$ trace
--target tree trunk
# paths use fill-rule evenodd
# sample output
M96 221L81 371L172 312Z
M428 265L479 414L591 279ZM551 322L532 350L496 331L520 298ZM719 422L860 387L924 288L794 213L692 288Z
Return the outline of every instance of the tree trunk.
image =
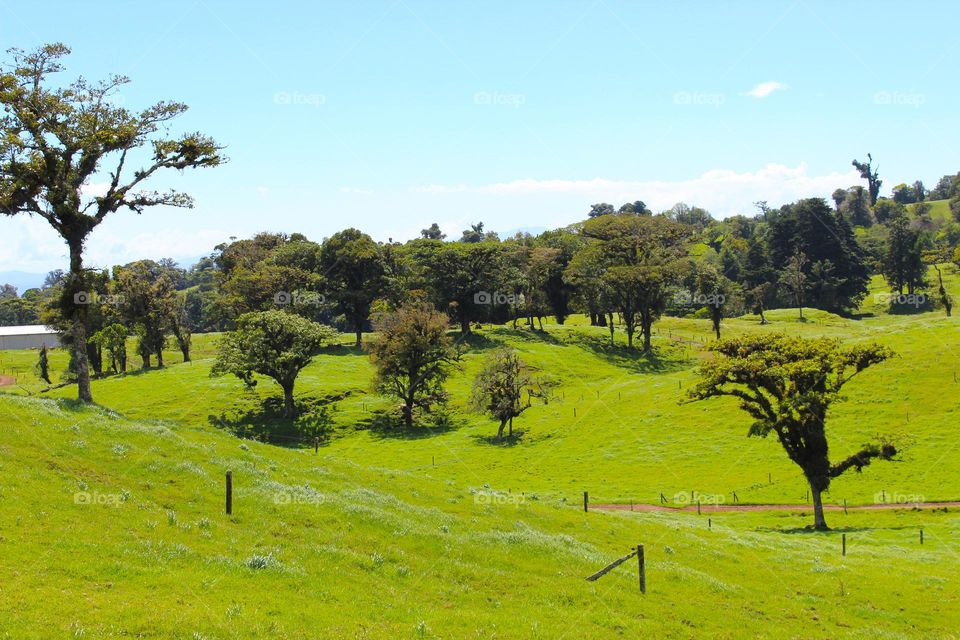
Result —
M355 328L355 346L358 348L362 347L362 327L359 322Z
M163 368L164 366L162 350L162 348L161 348L156 351L157 360L157 364L158 368Z
M512 416L509 420L509 429L508 433L509 437L513 438L512 426L513 418Z
M461 334L465 336L471 334L470 319L461 319L460 323L461 327Z
M613 317L612 312L609 316L609 322L608 324L610 336L610 342L611 346L615 346L614 333L615 330L613 321Z
M292 382L282 384L284 395L284 408L283 417L290 419L294 418L296 415L294 400L294 383Z
M184 363L191 362L190 351L190 346L186 344L181 344L180 347L182 354Z
M811 493L813 501L815 521L814 528L819 531L825 531L829 529L825 521L821 491L811 484Z
M539 329L542 333L543 329L542 318L541 316L537 316L537 320L539 325Z
M503 433L507 423L507 420L502 419L499 426L497 434L497 441L502 441Z
M72 304L72 323L71 332L74 342L74 356L78 387L78 398L82 403L93 403L90 379L89 365L86 348L87 338L85 325L87 312L87 305L77 304L73 296L83 290L82 240L68 242L70 254L70 273L71 287L68 293L71 297L67 304Z

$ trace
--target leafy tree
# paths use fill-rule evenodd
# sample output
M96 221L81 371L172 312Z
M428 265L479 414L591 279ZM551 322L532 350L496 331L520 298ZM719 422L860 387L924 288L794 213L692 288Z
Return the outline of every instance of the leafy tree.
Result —
M917 179L912 185L914 196L914 202L924 202L927 195L927 191L922 181Z
M817 530L827 530L821 494L828 489L832 480L852 468L859 471L874 459L891 459L897 454L896 446L886 442L865 445L860 451L837 463L830 462L826 425L828 411L833 402L841 398L841 388L862 371L891 357L892 351L878 344L859 345L844 349L836 340L795 338L782 335L756 335L724 339L709 348L719 356L702 364L698 372L701 380L688 396L694 401L717 396L731 396L740 400L740 407L754 419L747 435L765 437L773 431L791 460L801 468L811 488Z
M640 200L636 200L636 201L623 204L616 213L622 214L645 215L651 215L652 213L647 207L645 203Z
M702 302L709 312L713 329L717 339L721 339L721 323L726 310L732 306L733 298L737 293L737 284L726 277L715 267L707 263L696 264L695 281L695 290L698 295L697 303Z
M592 205L587 217L592 218L612 214L616 212L616 210L614 206L608 203L598 203Z
M887 198L880 198L875 204L873 208L873 212L877 222L885 224L889 222L894 217L901 214L905 214L906 210L903 204L899 203Z
M191 207L191 197L171 190L165 193L140 190L144 182L162 169L179 169L216 166L222 162L221 148L209 137L193 132L174 139L152 136L188 109L183 103L163 101L136 114L113 104L110 98L129 79L116 75L96 84L81 78L66 86L53 86L50 76L64 70L59 61L71 51L62 44L48 44L31 53L11 49L13 63L0 67L0 104L5 115L0 121L0 212L9 215L21 214L39 215L58 232L68 246L70 259L69 275L61 299L64 315L70 319L79 400L91 403L86 319L88 305L78 303L76 296L86 290L83 248L88 235L109 215L124 207L139 214L151 206ZM131 152L148 145L153 150L149 164L124 177L124 171ZM99 171L109 175L109 184L104 195L86 196L83 189ZM103 166L112 163L112 172Z
M366 234L352 228L334 234L324 242L320 254L320 267L327 282L327 287L337 307L338 312L342 314L354 331L357 347L362 345L362 333L369 319L373 301L382 293L385 286L385 268L378 245Z
M127 354L126 345L129 332L126 326L120 323L112 323L91 336L91 340L96 341L101 347L107 351L110 359L111 369L116 373L126 373L127 367Z
M499 244L483 242L479 243L437 243L422 247L416 259L420 262L426 287L430 289L437 308L446 309L452 319L458 323L464 336L471 332L471 323L481 318L488 309L490 300L482 300L482 294L496 292L503 281L503 247Z
M902 204L911 204L918 202L917 193L913 185L909 185L902 183L893 187L892 192L892 197L893 201Z
M471 228L463 231L460 242L465 243L498 242L500 237L494 232L484 232L484 222L479 222L476 224L471 224Z
M182 354L183 362L190 362L191 358L190 354L193 329L190 317L187 310L186 296L175 292L168 305L169 321L169 326L172 333Z
M485 412L492 418L499 421L497 440L502 440L504 430L509 423L509 437L513 436L513 419L519 416L532 405L532 397L544 397L544 387L534 379L531 367L522 360L514 351L507 349L498 349L487 358L482 369L474 379L471 401L472 405L476 410ZM523 397L526 392L526 403Z
M428 228L421 230L421 237L425 239L442 240L446 238L446 234L442 232L438 224L435 222Z
M808 280L805 269L809 261L804 253L799 251L789 258L781 275L780 282L790 293L795 305L799 310L801 321L803 318L803 307L808 286L807 281Z
M912 294L926 286L926 266L923 260L923 254L920 233L910 228L906 213L898 212L890 221L886 256L883 263L884 276L892 290L902 294L905 287L908 293Z
M847 196L847 191L841 188L837 188L832 194L832 199L835 204L835 208L837 212L840 212L841 206L844 202Z
M678 282L686 252L686 242L690 232L689 227L661 216L602 216L586 222L581 230L584 236L595 242L588 250L601 265L600 279L606 296L613 308L620 312L627 332L628 344L632 348L634 329L639 325L644 341L644 351L649 352L651 348L652 324L662 313L666 307L671 289Z
M838 215L822 198L808 198L782 208L770 218L767 242L772 264L785 265L799 252L804 254L811 265L829 260L832 266L832 277L837 278L836 287L827 298L811 297L810 306L833 311L842 311L856 308L866 295L870 277L866 254L858 243L853 230L842 215Z
M674 205L668 214L670 218L680 223L692 226L699 230L704 228L714 221L711 215L705 210L699 207L686 205L688 204L681 202Z
M938 200L949 199L956 195L960 190L960 173L955 174L948 174L943 176L938 180L937 184L928 194L928 200Z
M377 339L367 347L376 370L375 385L380 392L395 396L401 400L402 419L407 427L413 426L415 410L430 411L434 405L445 402L447 395L442 387L456 354L447 332L448 324L446 317L429 306L408 304L401 307L394 313L385 314L376 320Z
M152 354L157 357L157 367L164 367L163 351L166 346L172 312L175 303L176 293L170 280L157 263L147 260L142 260L120 267L114 267L115 290L118 295L119 310L127 325L133 327L138 339L137 351L143 361L143 369L150 368Z
M867 180L871 206L876 204L881 186L883 181L878 178L878 169L874 169L872 165L872 155L868 153L868 160L866 163L853 159L852 164L858 171L863 179Z
M256 385L255 373L270 377L282 388L284 396L284 417L293 418L297 415L294 400L295 382L301 370L311 363L316 355L327 345L333 342L338 334L333 328L314 322L296 314L283 311L272 310L244 314L238 318L236 330L224 334L220 341L218 354L210 376L235 375L251 387Z
M854 186L848 192L841 209L846 218L853 225L857 226L868 227L873 224L873 217L868 200L868 196L866 190L861 186Z

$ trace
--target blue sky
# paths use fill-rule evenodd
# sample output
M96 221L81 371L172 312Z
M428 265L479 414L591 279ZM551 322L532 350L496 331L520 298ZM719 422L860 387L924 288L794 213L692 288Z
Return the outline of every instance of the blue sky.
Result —
M752 211L752 201L764 199L775 205L857 183L850 161L872 151L887 189L900 182L921 179L931 186L941 174L959 171L960 93L955 76L960 50L954 31L960 11L954 3L756 2L719 3L527 2L477 3L396 1L319 3L247 2L0 2L0 42L26 49L59 40L73 48L65 77L123 73L134 80L117 96L127 108L140 108L160 99L177 99L192 106L173 130L202 130L225 144L232 162L220 168L163 176L153 186L181 188L197 198L195 210L155 210L140 217L122 211L95 231L88 248L92 262L103 265L144 257L188 259L208 252L218 242L264 230L302 232L317 240L349 225L380 239L407 239L435 220L451 235L480 219L492 230L560 226L583 218L592 202L642 199L657 210L682 201L703 206L720 216ZM64 248L42 221L0 219L0 270L44 271L64 266Z

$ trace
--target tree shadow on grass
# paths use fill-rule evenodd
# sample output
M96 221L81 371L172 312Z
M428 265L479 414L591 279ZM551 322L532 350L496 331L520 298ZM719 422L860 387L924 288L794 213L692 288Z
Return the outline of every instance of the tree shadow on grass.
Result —
M521 444L521 441L526 432L521 430L514 429L513 435L504 435L502 439L497 438L496 434L486 435L477 434L472 437L477 443L500 447L509 448Z
M521 327L513 328L511 324L494 328L492 332L499 335L508 336L515 340L526 342L538 342L560 346L566 344L551 333L537 328Z
M376 410L356 424L358 429L368 431L375 440L417 440L431 438L455 431L462 426L461 422L448 413L427 414L420 417L412 427L406 427L398 413L384 410Z
M611 345L608 337L576 332L570 332L567 344L576 345L590 352L613 365L630 370L636 373L668 373L686 370L694 360L681 355L678 349L654 346L650 353L645 353L639 348L629 348L620 344Z
M817 530L811 524L801 527L792 527L788 528L756 526L756 531L764 533L775 533L791 535L804 534L810 534L825 535L849 533L879 531L910 530L915 530L919 527L916 525L903 525L884 527L857 526L839 527L832 527L825 531Z
M328 443L331 437L332 415L336 409L336 402L350 395L349 391L337 394L330 394L319 397L301 397L296 399L297 416L291 419L283 416L283 398L278 396L262 400L257 396L249 396L239 401L234 407L216 415L208 414L208 423L216 428L225 430L240 438L253 439L271 444L293 448Z

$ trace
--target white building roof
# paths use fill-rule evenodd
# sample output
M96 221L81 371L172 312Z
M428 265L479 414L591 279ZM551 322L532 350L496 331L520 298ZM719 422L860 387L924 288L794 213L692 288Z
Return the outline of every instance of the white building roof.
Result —
M57 331L49 327L42 325L25 325L21 326L12 326L0 327L0 336L43 335L57 334Z

